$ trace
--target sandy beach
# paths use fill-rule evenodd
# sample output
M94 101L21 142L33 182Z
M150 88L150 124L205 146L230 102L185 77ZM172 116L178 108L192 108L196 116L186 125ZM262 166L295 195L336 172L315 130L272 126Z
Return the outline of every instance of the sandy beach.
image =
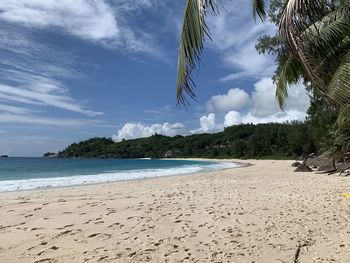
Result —
M350 192L350 178L322 175L311 173L293 173L292 161L247 160L254 166L212 172L204 174L178 176L55 189L0 193L0 263L27 262L168 262L301 262L350 262L350 199L341 195Z

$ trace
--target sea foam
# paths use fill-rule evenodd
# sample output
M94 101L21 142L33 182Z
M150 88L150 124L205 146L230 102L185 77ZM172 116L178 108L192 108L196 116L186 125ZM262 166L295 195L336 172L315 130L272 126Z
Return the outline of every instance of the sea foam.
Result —
M102 173L90 175L76 175L63 177L41 178L37 178L17 180L8 180L0 181L0 192L9 191L26 190L37 189L52 188L72 186L110 182L141 179L156 177L180 175L196 173L215 170L219 170L237 167L239 167L238 164L226 162L221 162L208 165L186 165L172 168L150 169L144 169L124 171L119 171Z

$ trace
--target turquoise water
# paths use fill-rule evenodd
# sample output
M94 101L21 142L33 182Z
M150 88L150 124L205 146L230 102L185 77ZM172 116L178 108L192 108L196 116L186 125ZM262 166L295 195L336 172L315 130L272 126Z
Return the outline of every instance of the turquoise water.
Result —
M185 174L236 167L238 165L231 163L218 163L202 161L178 160L124 159L55 159L33 158L0 158L0 191L8 191L32 189L69 186L74 185L88 184L115 181L139 179L144 178Z

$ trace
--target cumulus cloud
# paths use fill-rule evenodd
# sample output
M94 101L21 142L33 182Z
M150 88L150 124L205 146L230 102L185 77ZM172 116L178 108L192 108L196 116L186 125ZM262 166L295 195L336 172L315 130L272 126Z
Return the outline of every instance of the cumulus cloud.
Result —
M225 115L224 120L224 127L227 127L240 124L242 120L241 119L241 114L239 112L235 111L230 111Z
M252 102L252 106L248 115L253 116L256 118L266 119L270 116L276 116L270 118L275 119L277 117L283 119L289 118L289 120L295 119L304 119L306 115L306 112L310 104L310 99L308 94L302 84L292 86L289 90L289 96L286 102L286 110L283 112L281 111L275 98L275 85L271 78L265 78L253 84L255 88L252 93L251 98ZM299 115L294 113L299 112Z
M205 116L200 117L200 127L197 129L189 131L194 134L195 133L210 133L217 132L222 128L221 126L223 125L216 123L216 116L214 113L210 113L207 115L203 115Z
M224 116L223 120L217 120L217 116L215 112L211 112L206 115L200 117L199 122L199 128L188 131L192 134L205 133L213 133L221 131L226 127L243 123L263 123L276 122L281 123L294 120L304 120L306 116L306 112L310 103L309 96L302 84L296 85L290 88L289 97L287 100L285 111L281 111L275 98L275 86L272 79L264 78L254 84L254 89L250 96L242 90L238 89L232 89L226 94L214 96L207 103L208 108L223 112L225 109L240 108L249 105L249 108L245 111L241 112L233 110L228 111ZM112 137L116 141L120 141L123 139L133 139L143 137L148 137L156 133L171 136L187 133L183 124L179 123L171 124L167 122L163 124L155 124L147 126L140 123L127 123ZM219 114L219 117L223 115Z
M161 124L154 124L149 126L138 123L126 123L121 129L117 131L117 134L112 136L113 141L120 141L124 139L133 139L152 136L157 133L158 134L169 136L174 136L182 133L184 129L184 125L180 123L175 123L171 124L167 122Z
M213 96L208 102L207 100L207 110L210 111L216 111L214 110L223 111L234 110L238 110L245 106L249 103L250 99L248 94L244 91L238 88L233 88L228 91L227 94L222 94Z
M289 96L286 102L286 108L283 112L279 107L275 97L275 85L271 78L264 78L254 84L254 89L250 97L250 107L246 112L230 111L224 116L224 127L235 125L242 123L252 123L256 124L259 123L278 122L280 123L288 121L297 120L303 121L307 115L306 112L310 104L310 100L309 95L302 84L293 85L289 90Z
M264 117L258 117L250 112L242 117L242 123L255 123L253 124L262 123L269 123L274 122L281 123L289 121L296 120L302 121L304 120L306 116L305 112L303 112L296 110L288 110L284 112L273 113Z

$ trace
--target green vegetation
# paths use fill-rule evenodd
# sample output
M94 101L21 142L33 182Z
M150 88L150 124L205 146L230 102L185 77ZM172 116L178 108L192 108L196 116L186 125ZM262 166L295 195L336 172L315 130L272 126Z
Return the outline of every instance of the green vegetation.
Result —
M284 109L288 91L292 84L303 81L306 87L313 95L310 113L311 132L317 138L316 145L332 152L345 153L350 150L350 30L350 0L334 0L324 1L312 0L308 1L296 0L253 0L253 11L263 20L267 19L276 25L276 34L272 36L264 36L259 39L257 46L257 50L262 53L268 53L276 56L277 69L274 75L276 86L276 97L281 108ZM187 104L185 92L191 97L195 97L192 75L200 62L205 36L211 37L206 23L206 15L210 13L218 15L218 0L187 0L180 39L179 49L177 79L177 99L179 104ZM271 5L266 9L267 3Z
M263 158L286 159L302 157L312 152L317 151L313 138L311 138L308 123L293 122L283 124L273 123L252 125L254 124L243 124L226 128L224 131L214 134L198 134L186 136L180 136L170 137L159 135L155 135L150 137L131 140L125 140L116 143L108 138L95 138L75 144L74 143L58 154L60 158L151 158L174 157L232 158Z
M301 0L254 0L252 9L262 20L267 19L276 25L276 34L272 36L263 36L259 39L256 47L259 52L276 55L276 71L273 77L276 84L276 97L281 108L284 109L288 91L292 84L302 81L311 94L311 105L308 111L309 116L304 123L297 122L282 124L244 124L230 127L219 133L169 137L157 135L145 138L114 143L111 139L96 138L70 146L58 155L62 157L119 158L171 157L258 158L290 158L301 157L312 152L320 153L327 150L334 152L345 152L350 151L350 6L349 0L335 0L325 1L311 0L306 2ZM205 17L209 13L218 14L218 0L187 0L180 39L177 73L177 99L179 104L187 104L186 94L194 98L194 83L192 76L200 62L205 36L210 37ZM269 9L264 5L270 4Z

